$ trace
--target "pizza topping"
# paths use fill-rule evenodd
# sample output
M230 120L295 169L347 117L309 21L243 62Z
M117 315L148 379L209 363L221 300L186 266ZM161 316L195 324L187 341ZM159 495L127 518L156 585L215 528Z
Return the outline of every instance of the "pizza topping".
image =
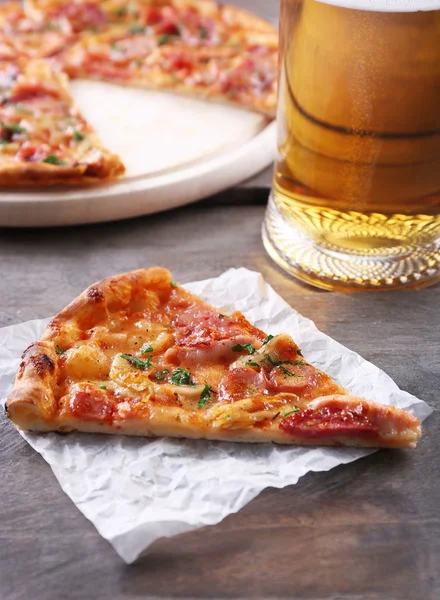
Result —
M201 408L208 404L211 399L211 396L212 388L207 384L206 383L201 394L200 399L198 403L197 408Z
M32 144L26 141L22 145L16 155L16 160L20 162L42 162L48 155L50 148L45 144L38 145L36 144Z
M233 352L240 352L244 350L250 355L255 354L256 350L252 345L253 344L236 344L231 348Z
M64 349L60 348L58 344L56 344L55 347L56 354L61 355L65 354L67 351L67 349Z
M218 390L218 398L221 400L234 402L254 395L268 395L266 375L261 371L257 371L253 368L243 367L245 368L235 368L231 370L224 376L219 385Z
M49 154L42 162L50 164L59 166L63 166L67 165L67 162L58 158L55 154Z
M62 3L47 14L48 18L63 18L67 20L71 26L74 32L80 32L89 29L95 30L104 26L107 22L107 17L97 3L83 1L80 3L70 2Z
M129 354L123 353L121 353L121 357L127 361L134 366L140 369L140 370L144 370L152 366L151 363L151 356L152 355L148 356L147 360L142 360Z
M165 370L157 371L154 375L154 379L155 377L156 381L161 381L165 379L169 373L169 370L167 369L163 369Z
M263 342L263 345L265 345L274 338L274 336L270 334L268 335L267 335Z
M152 348L151 344L147 343L141 347L140 352L142 354L146 354L152 352L153 352L153 348Z
M280 423L279 427L287 434L300 437L313 438L336 436L377 436L379 432L378 427L369 421L365 408L361 405L353 410L330 404L317 409L311 408L296 412L287 416Z
M86 386L85 390L77 391L70 400L69 405L73 416L83 420L92 420L105 423L111 422L113 414L116 408L116 403L113 397L108 394L104 395L104 393L90 386Z
M182 368L178 368L173 371L171 378L171 382L176 385L188 385L192 386L195 385L191 377L190 372Z

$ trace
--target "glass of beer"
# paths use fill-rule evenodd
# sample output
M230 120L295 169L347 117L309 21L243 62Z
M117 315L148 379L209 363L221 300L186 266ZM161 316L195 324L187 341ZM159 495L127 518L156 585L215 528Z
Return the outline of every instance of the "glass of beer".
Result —
M440 279L440 0L324 0L281 0L280 25L280 72L277 122L278 152L272 190L263 228L265 247L274 260L295 277L321 288L351 291L423 287Z

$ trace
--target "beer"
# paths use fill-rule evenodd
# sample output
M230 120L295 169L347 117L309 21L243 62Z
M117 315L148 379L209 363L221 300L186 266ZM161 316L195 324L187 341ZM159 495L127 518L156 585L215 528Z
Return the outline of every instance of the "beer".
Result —
M402 0L348 0L363 9L338 6L347 0L333 0L328 4L313 0L281 0L280 27L280 74L277 122L278 134L278 154L272 192L263 234L266 247L274 259L293 274L313 284L330 289L380 289L398 287L420 287L440 278L440 0L428 0L423 3L437 9L403 13ZM363 10L370 6L379 7L383 3L384 10ZM409 4L416 10L422 0L416 0ZM385 12L392 5L394 12Z

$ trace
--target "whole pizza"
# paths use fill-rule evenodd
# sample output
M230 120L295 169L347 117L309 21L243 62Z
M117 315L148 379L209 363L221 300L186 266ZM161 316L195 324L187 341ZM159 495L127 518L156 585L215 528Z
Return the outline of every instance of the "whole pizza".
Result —
M77 77L102 80L119 84L173 92L218 102L229 103L273 117L276 109L277 83L277 34L272 25L232 5L219 5L212 0L27 0L23 4L13 1L0 5L0 186L28 186L60 184L74 184L110 180L125 171L121 159L103 146L69 94L68 79Z

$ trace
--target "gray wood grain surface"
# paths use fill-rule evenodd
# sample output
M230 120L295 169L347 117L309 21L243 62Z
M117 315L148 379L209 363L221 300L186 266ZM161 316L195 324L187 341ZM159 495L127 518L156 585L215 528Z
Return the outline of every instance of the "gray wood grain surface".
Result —
M127 567L61 490L47 464L26 444L3 416L1 422L0 599L21 600L179 598L275 598L359 600L438 600L440 596L440 560L439 411L427 420L419 448L415 452L381 451L369 457L327 473L306 475L297 485L280 490L267 490L238 513L215 526L154 543L149 555ZM230 267L242 265L260 272L290 304L329 334L388 372L400 386L439 408L440 369L439 362L440 286L416 292L356 295L321 292L296 283L278 270L265 253L259 235L265 207L260 204L240 204L229 194L230 207L208 201L167 213L119 223L51 230L0 230L0 257L1 305L0 326L54 314L92 281L120 271L156 264L169 266L181 282L215 276Z
M180 282L210 277L230 267L242 265L259 271L292 306L315 321L322 330L385 370L403 388L427 401L437 409L424 426L424 437L415 452L384 451L327 473L307 475L296 485L280 490L268 489L237 514L214 526L155 543L147 556L127 567L61 490L47 464L23 440L2 415L0 419L0 600L101 600L237 598L320 600L438 600L440 596L440 557L439 412L440 286L416 292L356 295L323 292L300 285L283 274L264 253L260 233L267 190L243 189L227 192L209 200L168 213L118 223L52 230L0 230L0 326L54 314L94 280L122 271L159 263L171 268ZM278 9L276 0L244 0L238 2L275 21ZM243 187L260 188L270 182L270 169Z

